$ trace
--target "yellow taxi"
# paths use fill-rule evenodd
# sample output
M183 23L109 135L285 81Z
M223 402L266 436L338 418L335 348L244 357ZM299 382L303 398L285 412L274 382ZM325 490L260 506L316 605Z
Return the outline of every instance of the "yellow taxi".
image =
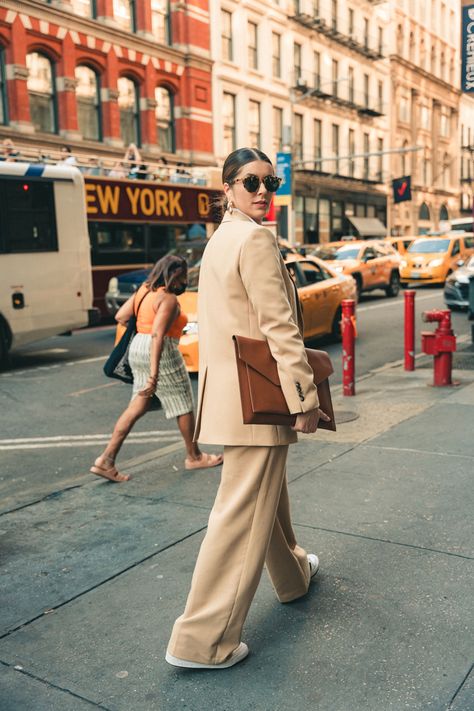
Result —
M394 297L398 295L400 288L399 266L401 258L398 252L387 242L383 240L354 240L348 241L329 243L317 247L311 254L324 260L326 265L341 273L352 276L356 282L358 295L364 292L376 289L384 289L387 296Z
M395 237L385 237L383 241L391 245L399 254L404 255L411 244L414 241L415 237L411 236L399 236Z
M340 336L341 304L342 299L356 299L357 294L356 283L352 277L339 273L316 257L304 257L288 251L284 257L287 268L297 287L304 317L304 338L308 339L328 335L338 340ZM179 349L183 356L188 372L195 373L199 368L199 355L197 309L197 290L194 290L194 280L189 279L190 289L178 297L182 310L188 316L188 323L179 342Z
M444 284L448 275L457 269L474 251L474 234L463 233L462 235L454 235L450 234L432 237L420 237L415 239L409 247L400 264L400 277L402 285L429 284Z

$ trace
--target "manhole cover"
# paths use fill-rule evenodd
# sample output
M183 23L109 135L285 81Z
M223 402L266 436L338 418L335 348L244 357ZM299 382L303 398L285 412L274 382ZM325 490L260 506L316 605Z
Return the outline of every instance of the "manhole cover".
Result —
M336 425L352 421L358 419L359 415L356 413L351 411L337 410L335 413L335 419Z

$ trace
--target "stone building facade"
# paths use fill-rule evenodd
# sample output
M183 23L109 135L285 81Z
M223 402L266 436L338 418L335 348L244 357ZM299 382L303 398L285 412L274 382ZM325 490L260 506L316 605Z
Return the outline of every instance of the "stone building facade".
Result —
M449 225L449 220L458 215L460 186L459 169L459 111L460 101L459 64L460 0L432 0L429 13L423 4L412 0L392 0L390 21L392 49L390 59L390 68L392 83L391 146L417 150L393 155L390 172L393 177L412 175L412 201L394 205L389 201L389 226L393 234L412 235L445 228Z
M194 0L184 3L169 3L164 0L66 0L5 0L0 7L0 88L1 92L0 137L11 139L20 150L39 147L47 153L57 151L61 144L68 143L76 154L94 154L100 157L121 156L128 143L136 143L146 158L198 164L213 163L211 67L208 0Z

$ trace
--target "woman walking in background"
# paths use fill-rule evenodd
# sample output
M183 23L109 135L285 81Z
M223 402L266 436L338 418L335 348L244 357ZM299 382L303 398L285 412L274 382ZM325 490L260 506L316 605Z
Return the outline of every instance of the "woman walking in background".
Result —
M296 431L308 433L316 431L320 418L330 420L318 407L317 391L303 345L301 316L294 287L280 255L274 234L261 225L272 195L280 184L269 158L259 150L243 148L230 154L224 163L222 176L227 208L221 224L206 247L200 270L198 318L200 342L199 397L196 434L202 442L224 445L224 463L220 485L196 565L184 613L175 623L166 655L168 663L180 667L221 669L234 665L248 655L248 646L241 641L241 631L265 563L280 602L289 602L305 594L319 564L317 556L306 552L297 544L291 523L286 476L287 445L297 440ZM232 335L266 340L277 363L282 389L290 413L297 413L295 426L244 425Z
M188 318L181 312L177 296L185 291L187 284L187 263L181 256L166 255L156 263L147 280L138 290L118 311L115 318L119 323L126 324L134 312L137 316L137 332L130 346L129 361L133 375L133 395L130 403L115 425L112 436L105 450L95 461L90 472L114 482L127 481L129 477L118 472L115 465L116 458L125 439L134 425L149 410L151 399L155 393L161 402L167 419L176 417L187 451L184 467L189 470L216 466L222 463L222 455L202 453L193 439L195 426L191 385L182 355L178 349L179 339Z

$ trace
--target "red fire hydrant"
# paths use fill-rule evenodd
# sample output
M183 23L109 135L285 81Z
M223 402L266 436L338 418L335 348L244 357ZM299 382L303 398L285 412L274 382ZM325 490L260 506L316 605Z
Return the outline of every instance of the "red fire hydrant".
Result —
M436 322L439 324L435 332L421 332L422 346L422 351L426 354L434 356L434 375L433 386L445 386L452 385L452 354L456 349L456 338L451 327L451 314L449 310L433 310L422 313L422 318L424 322Z

